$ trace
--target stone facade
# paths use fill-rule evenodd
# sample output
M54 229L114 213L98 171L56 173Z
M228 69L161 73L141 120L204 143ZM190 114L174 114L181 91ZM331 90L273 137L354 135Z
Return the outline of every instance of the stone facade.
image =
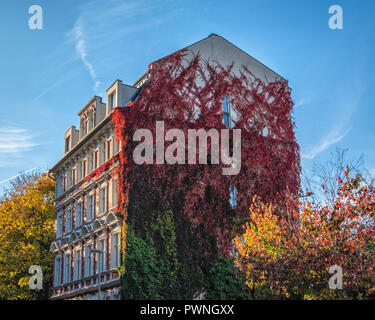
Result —
M98 273L100 268L101 278L101 299L119 299L120 278L117 269L120 265L121 216L116 212L118 186L113 171L118 164L117 157L120 147L115 138L111 115L115 107L126 104L137 91L137 87L125 85L118 79L107 90L107 103L103 103L100 97L95 96L79 111L80 123L79 131L72 125L65 134L64 156L50 171L56 180L56 206L55 210L56 238L51 247L54 257L54 286L52 299L98 299ZM91 252L91 249L100 250L100 253Z

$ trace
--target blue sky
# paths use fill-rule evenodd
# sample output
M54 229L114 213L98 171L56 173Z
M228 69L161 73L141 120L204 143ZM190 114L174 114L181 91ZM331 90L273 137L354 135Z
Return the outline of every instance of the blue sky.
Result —
M145 70L150 62L195 42L213 33L221 35L289 80L295 103L296 136L301 147L302 165L308 171L314 162L324 162L337 145L349 148L352 155L364 155L367 167L375 172L374 126L375 112L375 40L375 3L371 1L346 1L246 0L242 1L180 0L106 0L99 1L3 0L0 10L0 94L1 98L0 117L0 191L8 185L8 179L26 170L47 170L63 155L63 135L70 125L78 125L77 111L95 94L104 96L106 89L118 78L131 85ZM334 4L342 5L344 16L344 30L331 30L328 26L329 15L328 8ZM39 4L43 9L43 30L32 30L28 28L29 6Z

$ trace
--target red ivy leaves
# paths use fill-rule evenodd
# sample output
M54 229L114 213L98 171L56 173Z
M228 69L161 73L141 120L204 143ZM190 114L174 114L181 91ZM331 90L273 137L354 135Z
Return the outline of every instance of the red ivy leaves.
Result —
M118 158L118 156L116 155L107 161L102 165L92 172L87 176L84 179L84 181L91 180L89 179L97 178L103 173L110 169L114 161L115 162Z
M113 120L116 126L116 137L121 143L120 164L118 175L120 184L119 193L119 208L126 220L129 193L129 189L134 181L142 181L151 191L147 196L156 199L166 207L178 210L189 217L194 226L203 226L204 231L213 235L217 240L222 253L227 254L231 246L231 230L235 216L246 216L252 196L256 194L265 201L282 198L287 186L292 193L298 193L300 182L300 168L299 147L295 139L292 120L290 115L293 105L287 81L281 79L275 82L265 83L256 77L244 65L237 74L233 70L233 65L224 68L218 62L202 61L198 55L192 55L187 50L177 52L150 65L149 69L150 75L136 101L129 103L127 107L116 108L113 114ZM155 122L163 120L165 124L165 131L171 128L177 128L184 131L186 138L188 129L224 129L222 105L224 96L230 96L232 102L241 116L234 128L242 128L242 164L240 174L233 176L222 176L222 165L134 165L132 153L136 145L132 140L134 131L141 128L151 129L155 138ZM235 209L231 209L229 203L229 184L236 185L238 192L237 205ZM266 127L270 133L267 137L263 133Z

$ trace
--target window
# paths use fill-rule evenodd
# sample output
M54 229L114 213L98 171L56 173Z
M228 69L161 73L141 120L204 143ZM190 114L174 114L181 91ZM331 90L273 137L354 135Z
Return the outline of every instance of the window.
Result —
M59 176L56 180L55 189L56 196L59 196L60 194L61 184L61 180Z
M110 94L112 95L109 95L109 111L111 111L114 107L115 103L114 103L115 101L114 94Z
M86 247L85 254L85 276L87 277L92 275L93 271L93 258L91 252L91 245L89 245Z
M119 237L119 233L114 233L116 234L112 234L111 243L111 268L115 268L119 266L120 266L120 256Z
M93 129L95 127L96 123L96 111L93 111L91 115L91 129Z
M66 225L65 232L68 233L72 230L72 209L68 209L66 215Z
M223 122L224 124L227 128L231 129L234 127L235 123L236 111L230 100L230 97L226 96L224 96L223 101L223 109L224 115Z
M232 208L236 207L237 205L237 189L234 185L230 185L229 188L230 197L229 201Z
M92 153L90 154L89 165L89 172L92 172L94 169L94 153Z
M94 215L94 197L93 195L89 195L87 199L87 218L86 216L87 221L93 219Z
M105 142L101 145L100 149L101 151L100 160L100 164L104 163L106 160L106 144Z
M87 173L87 161L86 159L82 161L82 177L86 177Z
M81 273L82 263L81 250L79 249L75 251L74 252L74 275L73 273L74 280L78 280L81 279Z
M111 154L111 149L112 139L111 139L107 141L107 159L110 159L112 155Z
M93 169L96 169L98 166L98 151L95 151L94 154L94 165Z
M101 272L105 271L106 268L105 263L105 258L106 254L105 249L105 241L104 239L100 239L98 242L98 250L99 250L103 253L97 253L98 261L98 271L100 270Z
M82 202L78 202L76 205L76 209L75 214L76 212L75 219L75 227L78 227L82 225Z
M69 189L72 185L72 171L69 171L67 175L68 182L67 183L67 189Z
M64 193L67 189L67 176L65 175L63 179L63 185Z
M76 181L76 168L73 168L72 173L72 184L75 185Z
M65 153L69 151L70 147L70 136L68 136L65 140Z
M82 164L79 164L77 167L77 181L80 181L82 178Z
M107 196L106 198L107 193L107 189L106 187L102 187L99 192L99 213L104 213L106 211L107 207Z
M88 132L88 120L87 118L84 122L84 133L87 134Z
M113 141L113 152L114 154L118 153L119 149L119 143L118 143L116 138L114 138Z
M118 184L116 180L114 178L112 181L112 207L113 207L117 206L118 198Z
M71 278L71 255L69 254L65 254L64 259L64 283L66 283L70 282Z
M54 280L55 286L59 286L61 283L61 258L60 256L56 256L55 259L55 265L54 276Z
M61 211L59 214L58 212L57 219L56 236L56 238L58 238L62 236L63 224L63 215Z

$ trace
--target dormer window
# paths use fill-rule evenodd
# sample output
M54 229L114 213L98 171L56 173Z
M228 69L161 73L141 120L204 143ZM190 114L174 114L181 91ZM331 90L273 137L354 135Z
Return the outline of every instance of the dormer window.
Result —
M95 110L93 110L90 117L90 128L91 130L94 129L94 128L96 124L96 114Z
M70 149L70 136L68 136L67 138L66 136L65 143L65 153L69 151Z
M108 100L108 106L110 112L115 106L115 93L113 93L109 95Z
M88 132L88 121L87 117L84 121L84 133L87 134Z

